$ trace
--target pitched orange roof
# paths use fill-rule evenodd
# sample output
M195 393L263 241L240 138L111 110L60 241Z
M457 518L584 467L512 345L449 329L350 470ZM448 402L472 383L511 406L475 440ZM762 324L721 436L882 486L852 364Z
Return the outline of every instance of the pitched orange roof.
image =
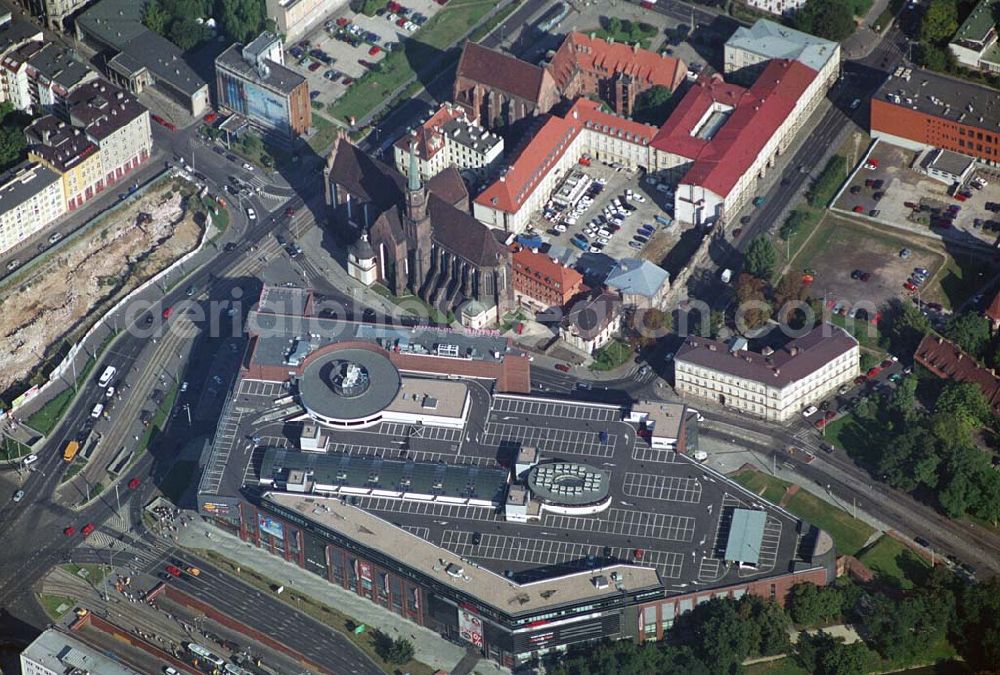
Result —
M648 145L656 133L655 127L628 120L602 111L600 103L580 97L574 104L565 117L551 116L525 147L504 175L486 188L474 201L478 204L510 213L516 212L542 179L560 159L581 130L587 129L618 138L624 138L638 144Z
M990 304L985 311L986 316L995 322L1000 320L1000 292L998 292L993 298Z
M963 351L956 345L940 336L931 334L924 337L914 355L914 360L924 366L940 378L975 383L981 390L994 415L1000 417L1000 379L993 370L981 366L974 358Z
M441 129L444 124L455 119L462 117L465 113L460 107L445 104L440 107L429 119L409 133L402 136L396 141L394 145L404 151L409 152L411 140L416 142L416 154L424 161L428 160L444 146Z
M683 80L688 68L683 61L667 55L661 55L623 43L613 43L573 31L565 39L553 58L549 68L561 90L566 87L576 68L602 78L617 73L626 74L650 86L660 85L674 91Z
M554 261L546 255L516 244L511 247L512 253L512 265L516 281L517 275L522 274L528 276L545 286L556 291L564 297L564 302L580 291L583 286L583 276L573 268L562 265Z

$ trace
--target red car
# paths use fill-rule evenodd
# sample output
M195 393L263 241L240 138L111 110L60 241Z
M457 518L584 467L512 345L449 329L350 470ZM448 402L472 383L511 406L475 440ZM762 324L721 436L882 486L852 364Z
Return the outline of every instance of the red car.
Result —
M347 86L353 83L353 78L347 77L345 77L342 81L343 85Z
M380 47L376 46L372 46L367 53L371 56L377 56L381 51Z
M295 209L291 207L287 207L285 211L285 215L289 217L291 217L295 215L296 211Z
M167 319L171 316L173 311L173 307L168 307L163 310L162 315L162 319Z
M837 414L837 412L832 410L830 410L825 413L825 418L828 422L831 421L836 418Z
M569 372L571 367L567 364L560 363L555 365L555 369L560 371L563 372Z
M396 25L400 27L404 27L407 22L406 18L401 18L396 21Z
M906 290L911 292L915 292L918 288L913 284L908 281L903 284L903 285Z
M315 61L308 66L309 71L315 71L319 69L321 67L322 63L319 61Z
M180 569L173 565L169 565L165 567L165 571L171 575L175 577L180 577L181 573Z
M867 371L867 377L872 379L876 377L881 371L881 367L876 366Z
M65 536L72 536L76 533L76 529L72 526L67 526L69 527L64 528L63 532Z
M386 9L391 13L398 13L402 7L400 4L394 1L387 2Z
M822 429L827 425L828 421L825 417L819 419L814 422L814 426L818 429Z
M92 523L86 523L81 530L82 536L88 536L94 531L95 527Z
M140 486L141 482L139 478L132 478L128 483L128 488L134 490Z
M853 208L854 213L859 213L859 214L864 212L864 207L860 205L858 205Z
M336 20L336 25L340 27L344 27L349 23L348 19L344 17L341 17Z
M218 116L215 112L210 112L203 117L203 122L207 124L212 124L217 120Z

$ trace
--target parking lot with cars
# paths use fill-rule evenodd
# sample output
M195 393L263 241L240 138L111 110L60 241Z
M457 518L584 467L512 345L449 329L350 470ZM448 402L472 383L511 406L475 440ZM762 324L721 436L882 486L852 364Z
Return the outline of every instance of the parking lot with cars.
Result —
M618 165L606 165L584 157L585 164L577 165L557 187L546 206L533 223L533 230L551 245L562 248L568 262L576 261L585 267L583 274L598 273L594 266L606 267L605 274L620 258L645 257L656 263L676 240L678 227L664 207L667 203L666 195L656 190L653 183L640 179L639 175ZM602 258L606 265L599 265Z
M402 48L402 42L416 33L440 7L438 3L428 0L411 0L405 3L390 2L374 16L346 12L334 14L299 41L286 47L286 64L308 79L311 99L327 105L335 100L362 75L386 57L388 53Z
M879 142L867 158L860 163L836 202L835 208L888 222L903 223L939 234L947 239L973 237L992 245L1000 235L1000 175L981 168L975 169L960 186L954 186L932 178L915 167L927 158L920 158L914 152Z

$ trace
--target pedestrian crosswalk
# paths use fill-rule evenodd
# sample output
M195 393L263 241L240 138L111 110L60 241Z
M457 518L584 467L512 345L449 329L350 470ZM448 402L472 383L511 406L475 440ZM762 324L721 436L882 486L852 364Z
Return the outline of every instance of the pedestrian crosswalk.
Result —
M174 554L175 547L168 542L158 538L138 538L127 535L116 536L100 528L92 533L87 540L87 547L93 550L100 561L130 567L142 571L148 571L158 567Z

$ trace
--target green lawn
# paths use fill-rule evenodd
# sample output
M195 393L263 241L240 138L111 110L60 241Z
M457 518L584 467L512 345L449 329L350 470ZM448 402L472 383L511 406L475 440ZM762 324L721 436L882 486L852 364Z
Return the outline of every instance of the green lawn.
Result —
M938 302L947 308L957 307L971 296L979 292L984 283L991 278L994 272L990 261L976 256L960 253L955 253L948 257L943 268L935 275L933 285L922 297L927 301Z
M87 573L84 578L91 584L99 584L104 578L106 571L105 566L97 564L67 564L62 566L64 570L76 576L82 570L86 570Z
M14 439L8 437L4 435L0 444L0 454L3 460L8 461L22 457L31 453L31 448Z
M777 660L753 664L745 667L744 672L748 675L809 675L807 671L799 666L794 657L786 657Z
M54 620L58 619L67 611L71 611L75 606L75 600L64 596L50 595L42 594L37 597L48 615ZM58 609L64 605L64 611L59 613Z
M875 573L878 577L882 577L892 585L904 589L912 589L914 585L914 571L930 569L930 565L922 558L893 538L883 535L880 539L866 549L858 556L859 560Z
M325 117L314 112L312 116L312 125L316 129L316 133L308 139L308 145L316 152L323 155L332 144L338 132L339 126Z
M827 531L833 538L838 552L853 555L858 553L875 530L864 522L852 518L850 514L803 490L801 490L787 500L785 507L798 517Z
M458 50L452 46L468 33L497 4L491 0L452 0L411 37L401 42L402 48L387 55L379 64L378 72L369 72L356 81L340 99L336 101L327 109L334 118L345 121L352 117L360 120L394 93L422 70L425 79L446 69L458 59Z
M378 626L369 626L366 632L357 635L353 630L357 623L350 617L333 608L295 590L291 586L286 584L286 591L280 595L275 597L328 626L341 633L372 659L374 663L388 673L409 673L413 675L430 675L435 671L430 666L414 659L400 665L390 664L379 657L375 650L373 636L374 630ZM244 582L269 594L273 594L272 590L278 583L243 564L239 564L212 550L196 549L196 553Z
M628 362L632 356L632 351L628 344L620 340L615 339L594 354L594 360L589 369L596 371L605 371L612 370L621 366Z
M748 469L730 476L734 480L741 485L772 503L778 504L791 484L785 481L753 469Z
M805 213L806 217L799 229L786 240L779 238L775 240L774 244L779 253L781 262L786 263L795 259L802 246L819 225L826 211L810 207L805 201L796 206L794 210Z
M178 503L190 484L197 470L197 461L179 461L174 463L161 484L158 486L165 496L168 499L174 503Z

